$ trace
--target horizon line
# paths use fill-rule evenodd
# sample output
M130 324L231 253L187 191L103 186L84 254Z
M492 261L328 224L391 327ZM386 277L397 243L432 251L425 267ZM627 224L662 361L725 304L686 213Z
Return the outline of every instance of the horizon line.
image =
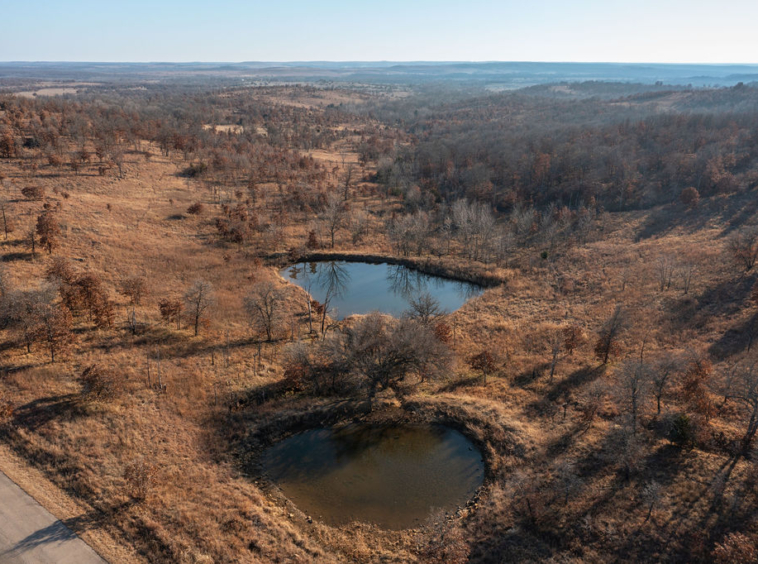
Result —
M375 59L357 60L318 59L312 60L295 60L277 60L209 61L196 60L190 61L155 60L148 61L128 60L112 61L102 60L0 60L0 64L174 64L179 65L202 64L231 64L235 65L248 64L305 64L309 65L318 64L580 64L625 65L659 65L708 66L758 66L758 61L750 63L740 62L699 62L623 61L589 61L545 60L437 60L430 59L406 60Z

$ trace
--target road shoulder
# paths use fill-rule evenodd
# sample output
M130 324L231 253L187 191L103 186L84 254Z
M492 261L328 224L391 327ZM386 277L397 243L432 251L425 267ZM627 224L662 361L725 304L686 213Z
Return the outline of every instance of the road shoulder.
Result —
M81 524L76 533L82 540L106 561L128 564L141 564L146 561L138 555L134 549L117 541L111 534L99 527L87 527L83 524L93 520L89 516L93 515L93 510L81 502L68 496L49 480L45 476L41 471L31 466L15 454L5 444L0 444L0 471L53 516L64 523Z

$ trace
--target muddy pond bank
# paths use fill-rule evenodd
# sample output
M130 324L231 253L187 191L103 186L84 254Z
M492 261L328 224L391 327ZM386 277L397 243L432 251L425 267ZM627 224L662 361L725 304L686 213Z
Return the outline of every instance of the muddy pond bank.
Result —
M239 422L248 429L238 444L242 464L246 473L299 519L320 519L310 507L301 507L267 474L264 453L274 445L282 443L289 438L312 431L369 425L375 428L420 427L442 427L454 432L448 437L453 445L465 445L466 452L477 456L482 470L482 483L471 496L447 505L448 514L465 516L474 511L480 498L487 495L489 484L500 479L516 465L521 464L531 449L523 440L520 430L511 426L509 421L485 420L479 405L458 404L454 400L425 398L411 398L400 405L396 402L375 402L371 409L368 403L348 400L293 399L280 402L265 413L241 413ZM408 521L394 525L383 523L384 528L415 527L424 523L416 521L417 515ZM378 519L352 515L356 521L377 523ZM322 513L323 524L335 524L339 522ZM445 505L436 499L428 509ZM458 505L466 506L461 512L455 511Z

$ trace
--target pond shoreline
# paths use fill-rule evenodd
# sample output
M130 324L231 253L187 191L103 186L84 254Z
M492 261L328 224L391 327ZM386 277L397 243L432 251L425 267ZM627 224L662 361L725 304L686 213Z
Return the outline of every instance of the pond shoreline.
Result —
M491 486L512 469L510 465L523 460L527 455L528 448L514 429L504 429L483 418L479 410L470 406L457 406L454 400L410 397L403 401L380 400L372 402L348 399L321 400L313 398L300 398L283 402L274 415L270 412L259 417L253 416L248 422L249 431L237 445L239 458L243 472L262 487L278 504L303 520L309 519L263 472L261 457L266 448L289 437L312 429L338 427L354 423L373 425L417 425L422 424L443 425L459 432L477 447L484 463L484 480L465 508L456 514L456 518L467 518L474 512L481 499L486 496ZM303 401L308 404L304 410Z
M354 253L333 251L320 251L301 254L283 253L277 253L269 255L268 259L273 261L280 267L285 267L300 262L320 262L329 261L362 262L372 264L389 264L402 266L426 274L454 281L465 282L487 288L491 288L505 284L507 280L504 276L461 268L446 264L441 261L435 261L430 257L423 258L409 257L399 257L392 255L365 253Z

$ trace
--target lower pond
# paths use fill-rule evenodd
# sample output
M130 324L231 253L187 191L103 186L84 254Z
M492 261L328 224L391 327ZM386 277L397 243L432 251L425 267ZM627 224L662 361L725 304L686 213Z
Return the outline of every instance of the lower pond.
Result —
M354 521L369 522L388 529L402 529L422 525L434 508L449 510L465 505L484 481L485 467L480 451L464 435L453 429L439 425L411 426L376 426L352 424L345 427L314 429L290 437L268 448L262 455L262 468L265 476L279 487L283 493L304 512L314 518L332 525L341 525Z
M354 314L364 314L375 311L397 316L408 310L410 300L428 292L444 311L451 312L457 310L471 297L479 295L483 290L480 286L466 282L452 280L423 273L400 265L337 261L300 262L282 270L281 274L285 279L302 287L321 303L328 303L330 315L339 320Z

